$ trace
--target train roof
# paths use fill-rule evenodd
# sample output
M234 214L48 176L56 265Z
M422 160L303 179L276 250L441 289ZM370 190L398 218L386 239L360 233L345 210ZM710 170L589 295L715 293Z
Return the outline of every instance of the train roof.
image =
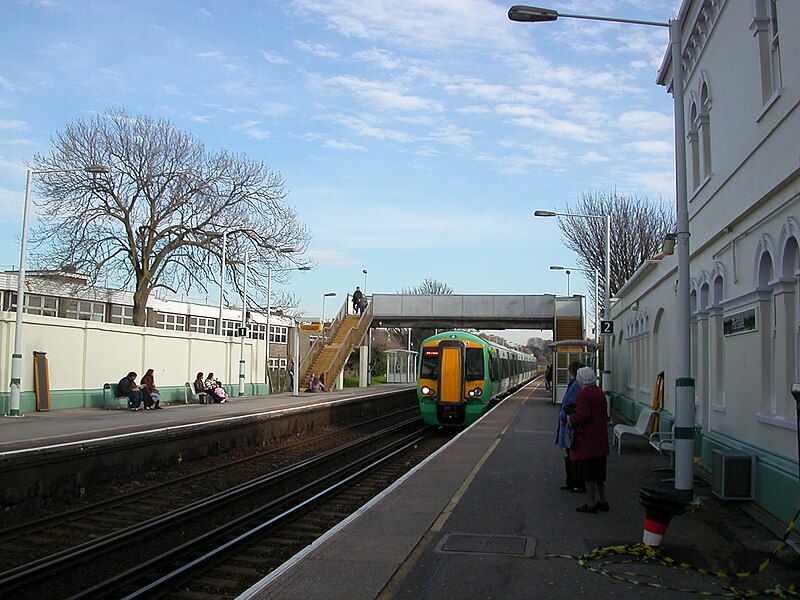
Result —
M464 339L479 344L525 356L529 356L535 358L534 354L529 354L517 351L488 340L477 335L469 332L457 330L452 330L436 334L425 339L422 343L423 345L431 341L447 339Z

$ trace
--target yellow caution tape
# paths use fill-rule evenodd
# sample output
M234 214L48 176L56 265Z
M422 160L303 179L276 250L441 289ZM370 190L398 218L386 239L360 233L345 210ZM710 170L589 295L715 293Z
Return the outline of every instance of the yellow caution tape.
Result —
M722 596L736 598L751 598L759 596L771 596L783 598L800 596L800 591L795 584L784 586L778 585L761 591L740 589L712 582L722 592L714 592L674 587L655 581L642 581L643 574L628 572L611 572L606 569L606 565L637 561L645 563L654 561L670 567L690 570L704 576L711 576L724 579L743 579L763 572L779 552L786 547L786 541L791 533L795 529L800 510L798 509L783 536L769 556L761 563L749 571L733 572L697 567L661 554L659 549L643 544L636 544L599 547L578 556L570 555L547 555L546 558L564 558L576 560L580 566L590 571L631 584L705 596ZM633 559L626 561L606 561L597 566L590 564L603 558L629 556Z

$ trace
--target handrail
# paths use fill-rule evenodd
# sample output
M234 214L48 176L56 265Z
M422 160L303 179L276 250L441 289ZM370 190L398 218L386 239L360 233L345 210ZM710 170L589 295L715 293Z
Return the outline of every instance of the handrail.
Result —
M305 380L314 364L324 348L323 335L315 340L304 357L301 360L298 369L299 383ZM328 339L333 339L337 333L348 313L347 308L348 304L345 302L332 323L329 329L329 335ZM322 326L324 331L325 326L323 322Z
M354 329L350 330L340 344L338 349L331 362L329 368L323 371L325 383L331 382L330 374L333 373L335 377L343 367L355 344L362 339L367 330L371 324L373 316L372 305L370 302L365 313L361 316L358 326Z

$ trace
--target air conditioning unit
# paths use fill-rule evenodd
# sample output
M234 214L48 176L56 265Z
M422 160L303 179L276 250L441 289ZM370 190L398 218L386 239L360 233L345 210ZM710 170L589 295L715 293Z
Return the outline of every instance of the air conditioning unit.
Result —
M713 449L713 478L712 493L717 497L723 500L753 500L755 496L755 468L756 456L740 450Z

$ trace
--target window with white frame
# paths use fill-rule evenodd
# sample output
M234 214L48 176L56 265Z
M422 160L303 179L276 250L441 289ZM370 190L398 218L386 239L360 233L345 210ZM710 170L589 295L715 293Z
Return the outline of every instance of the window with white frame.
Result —
M110 314L110 322L117 324L134 325L133 314L133 307L129 306L113 305L112 304Z
M32 294L24 295L25 313L54 317L58 315L58 298L55 297ZM17 295L13 294L11 298L11 303L10 310L16 311L17 301Z
M161 329L178 331L186 331L186 319L185 315L172 314L168 313L159 313L157 316L156 326Z
M249 337L253 339L266 340L266 324L256 323L251 322L249 326Z
M270 370L285 370L287 367L287 360L285 357L277 358L270 357L269 362L269 366Z
M762 96L762 102L767 103L781 88L780 48L778 24L777 0L754 0L755 16L751 27L757 40L760 61Z
M193 332L213 334L216 332L216 325L217 321L215 318L192 316L189 320L189 331Z
M284 326L276 325L270 325L270 342L275 343L286 344L288 339L288 327Z
M236 336L240 325L240 321L230 320L223 320L222 335L229 336Z
M105 322L105 303L82 300L71 300L67 302L65 313L66 318L91 321Z

